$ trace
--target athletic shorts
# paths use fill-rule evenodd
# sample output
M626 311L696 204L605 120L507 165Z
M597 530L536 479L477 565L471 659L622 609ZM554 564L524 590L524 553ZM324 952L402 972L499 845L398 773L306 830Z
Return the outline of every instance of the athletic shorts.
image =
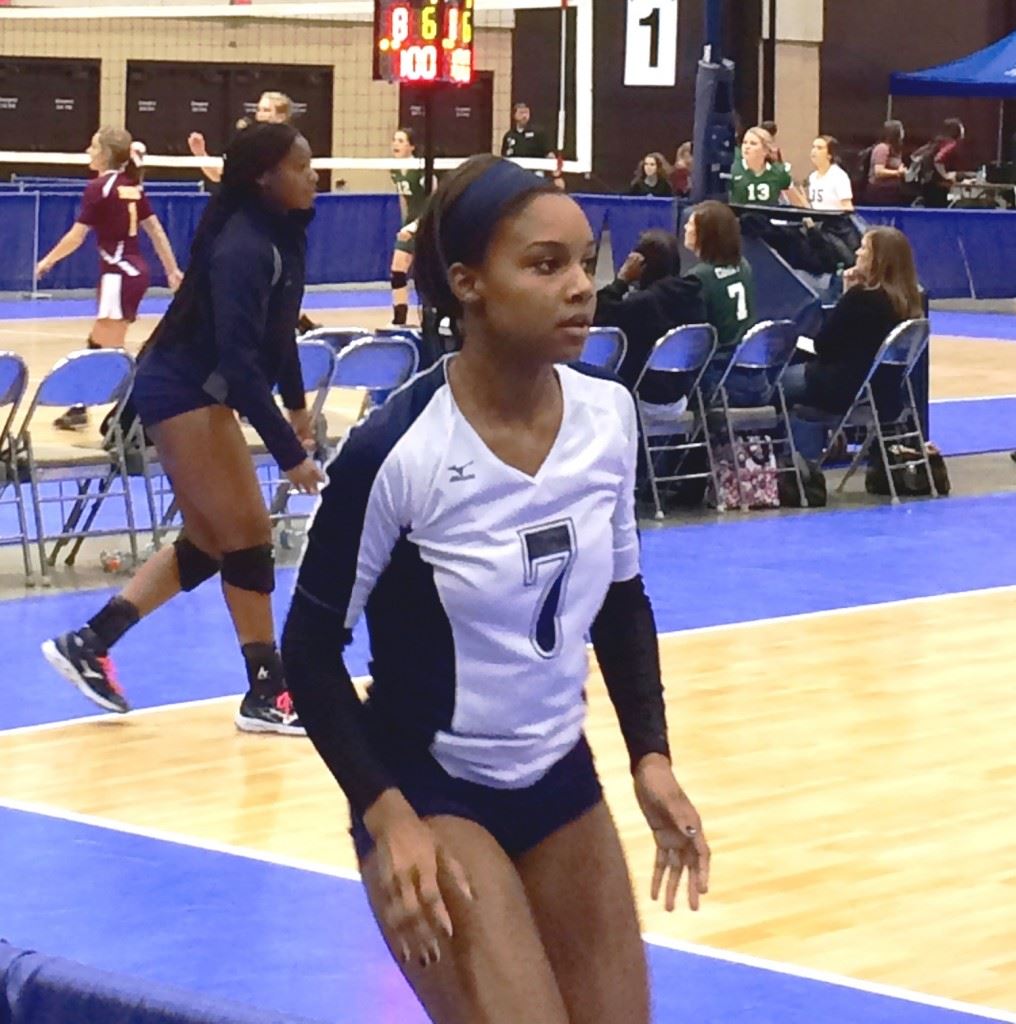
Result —
M150 284L150 277L147 267L138 267L136 276L130 276L118 272L101 274L98 290L99 306L97 318L132 323L136 320L140 303Z
M453 778L427 753L391 768L400 791L421 818L448 815L475 822L488 831L511 859L527 852L566 825L579 818L602 800L602 790L588 743L584 737L534 785L520 789L497 789ZM351 833L358 858L361 864L374 846L360 815L353 811Z
M415 233L408 241L404 241L396 237L395 250L401 252L411 255L415 255Z
M137 369L131 399L144 427L149 428L156 424L190 411L220 404L208 394L168 357L155 348L144 356Z

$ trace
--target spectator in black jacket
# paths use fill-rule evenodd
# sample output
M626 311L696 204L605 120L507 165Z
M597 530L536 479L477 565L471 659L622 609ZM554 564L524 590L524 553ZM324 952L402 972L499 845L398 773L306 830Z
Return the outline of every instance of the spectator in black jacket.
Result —
M886 337L901 322L924 315L912 250L906 236L894 228L880 227L867 231L857 252L857 263L845 276L846 290L815 340L815 358L789 367L782 380L788 406L807 406L829 414L845 413L854 399ZM816 461L821 455L825 438L824 428L795 417L794 434L798 449L805 458Z
M634 196L650 196L668 198L675 194L669 180L673 169L660 152L654 152L646 155L640 163L629 186L628 194Z
M271 526L255 470L236 413L246 415L295 489L314 494L325 477L305 451L313 446L313 427L306 409L295 335L304 284L305 233L317 187L307 142L288 124L255 126L239 134L227 152L221 189L210 201L196 233L183 284L141 355L133 393L136 408L157 449L162 468L171 479L185 527L177 541L148 560L126 587L81 628L44 643L45 657L91 699L109 711L130 710L113 670L108 651L131 627L182 590L189 591L219 573L246 667L249 687L235 721L245 731L303 734L289 699L276 647L270 595L275 586ZM288 422L274 400L272 390L277 383L288 410Z
M617 373L629 387L633 387L656 342L669 331L678 326L706 321L707 316L699 279L680 276L680 247L676 236L664 230L651 230L642 234L634 251L627 257L614 282L599 290L594 323L598 326L620 327L629 341L626 355ZM683 396L674 393L671 374L649 372L640 388L640 398L660 405L675 401Z

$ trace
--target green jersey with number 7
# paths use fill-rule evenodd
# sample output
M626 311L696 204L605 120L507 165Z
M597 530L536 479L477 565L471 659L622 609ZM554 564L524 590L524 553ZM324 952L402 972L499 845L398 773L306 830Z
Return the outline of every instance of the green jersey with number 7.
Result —
M729 354L740 341L747 330L755 322L754 307L754 287L751 267L743 257L739 266L720 266L703 262L695 266L690 273L701 281L703 298L708 312L708 320L716 328L718 339L718 352Z

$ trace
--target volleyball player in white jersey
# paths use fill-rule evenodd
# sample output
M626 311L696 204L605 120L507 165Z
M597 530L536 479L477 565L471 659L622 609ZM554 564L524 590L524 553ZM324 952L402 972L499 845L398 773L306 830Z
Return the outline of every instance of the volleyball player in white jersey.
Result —
M314 516L282 644L286 676L307 733L352 803L354 838L369 898L386 940L432 1019L442 1024L533 1021L542 1024L648 1024L649 1002L646 967L629 876L583 732L590 634L630 755L636 794L658 846L651 892L672 910L682 872L688 871L688 900L694 910L707 887L709 855L699 816L671 772L654 618L641 581L634 504L636 421L632 397L620 382L563 365L579 357L595 308L593 235L579 207L547 182L498 157L474 157L442 182L416 236L418 281L427 302L456 320L463 348L402 388L351 434L329 467L329 482ZM364 611L371 636L373 686L361 705L339 654Z

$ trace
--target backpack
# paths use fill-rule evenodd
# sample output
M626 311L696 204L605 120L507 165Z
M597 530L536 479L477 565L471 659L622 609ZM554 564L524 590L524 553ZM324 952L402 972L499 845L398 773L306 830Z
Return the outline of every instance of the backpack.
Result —
M857 161L851 179L853 193L855 204L863 198L870 180L872 155L875 147L873 143L858 154Z
M918 148L914 153L905 174L906 183L922 186L926 186L940 180L941 177L936 166L936 159L939 148L939 140L933 140Z

